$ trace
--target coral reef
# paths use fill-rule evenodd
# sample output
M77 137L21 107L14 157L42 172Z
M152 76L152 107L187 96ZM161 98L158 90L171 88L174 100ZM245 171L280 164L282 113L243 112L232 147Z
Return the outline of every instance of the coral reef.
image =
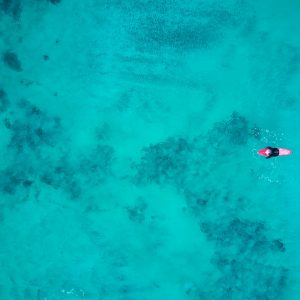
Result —
M2 59L5 65L6 65L12 70L17 71L15 72L20 72L22 71L22 67L21 62L16 54L10 50L8 50L4 52L2 56Z
M136 177L136 182L141 183L156 183L158 184L166 182L177 182L181 180L183 175L188 167L187 158L189 154L192 150L193 146L183 138L170 138L165 141L158 144L152 145L148 147L143 149L143 155L140 163L136 167L138 171Z
M6 111L9 105L9 101L6 94L4 90L0 89L0 113L2 113Z
M5 14L10 15L16 20L18 20L21 14L21 0L2 0L0 3L0 8Z
M12 162L0 171L0 188L3 193L10 194L16 193L20 188L25 189L29 189L36 183L43 183L55 189L63 190L72 199L77 199L81 196L83 190L88 191L87 186L91 187L103 182L108 176L112 175L112 165L114 161L114 151L112 147L102 143L97 145L94 149L90 150L83 154L67 155L68 149L60 119L48 115L39 108L28 101L24 99L18 102L12 113L4 119L4 125L10 132L10 138L8 142L8 153ZM1 97L5 98L5 93L3 92ZM60 154L56 154L58 150Z
M38 156L39 150L42 146L46 146L53 147L57 142L57 137L60 130L60 123L59 119L46 116L39 108L33 105L26 100L21 100L18 104L20 111L21 115L24 117L13 120L14 119L6 119L5 124L7 128L11 130L11 137L9 145L10 148L18 152L22 152L28 149L34 151Z
M0 171L0 189L3 193L12 195L15 194L16 190L21 187L28 188L30 187L33 182L30 178L29 180L28 177L32 176L31 172L30 171L26 172L26 171L19 168L19 166L15 165Z
M150 1L146 4L141 1L129 1L119 5L124 15L128 14L132 21L126 25L129 33L133 36L138 48L149 49L169 48L182 51L207 48L212 46L222 39L228 30L232 30L241 21L238 12L232 7L220 6L216 4L202 4L194 6L193 9L181 2L173 1L164 1L160 2Z
M140 197L136 200L136 204L134 206L130 206L126 207L129 219L133 221L138 223L142 223L145 219L145 212L147 208L147 205L145 201L142 197Z
M270 234L266 224L260 220L243 218L239 219L235 215L243 215L247 201L231 191L230 177L225 175L222 168L222 178L219 185L213 184L214 188L209 189L209 182L206 178L206 184L201 184L206 177L213 181L218 180L218 168L222 166L222 160L218 165L213 163L216 155L224 158L231 153L227 149L242 147L247 144L250 139L260 139L260 129L237 112L233 112L229 119L217 123L205 136L200 136L190 140L182 138L170 138L157 144L151 145L143 150L143 154L139 163L134 166L137 170L136 177L136 184L145 184L152 183L173 185L185 199L187 207L199 222L201 230L208 240L214 245L215 249L211 263L218 269L220 276L205 287L198 286L198 299L281 299L285 287L288 274L288 270L277 263L286 250L284 241L280 237ZM213 145L215 150L206 151L208 146ZM133 211L139 217L139 208Z
M247 143L249 138L253 137L258 138L260 132L259 128L249 129L249 120L234 111L229 119L216 123L213 129L209 131L206 137L200 136L190 140L182 138L175 138L173 137L161 142L144 148L140 162L133 167L137 170L136 178L136 182L144 184L149 183L157 183L157 184L169 182L181 189L186 187L186 182L198 180L205 175L201 169L201 163L205 160L210 162L213 155L225 155L231 152L233 147L242 146ZM190 200L194 191L185 192ZM207 150L208 146L210 149L209 153ZM212 151L213 147L217 152Z
M221 274L216 284L214 295L214 299L277 299L281 299L283 291L286 285L288 270L282 266L278 266L276 258L272 259L274 265L270 262L270 258L280 255L285 249L283 242L277 239L270 239L267 235L266 226L262 222L235 218L230 220L215 221L201 224L201 229L209 240L215 241L216 249L212 261Z
M249 136L249 125L247 119L236 112L233 112L229 120L224 121L216 123L214 127L210 133L209 141L217 147L222 147L222 145L228 146L228 144L239 145L244 145L247 143Z
M49 2L56 5L57 4L58 4L62 1L60 0L46 0Z

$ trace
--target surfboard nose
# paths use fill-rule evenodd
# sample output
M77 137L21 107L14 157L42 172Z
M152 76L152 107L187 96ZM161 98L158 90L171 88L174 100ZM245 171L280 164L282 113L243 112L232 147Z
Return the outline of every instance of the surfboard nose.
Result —
M268 149L262 149L257 152L258 154L263 156L267 156L266 151Z

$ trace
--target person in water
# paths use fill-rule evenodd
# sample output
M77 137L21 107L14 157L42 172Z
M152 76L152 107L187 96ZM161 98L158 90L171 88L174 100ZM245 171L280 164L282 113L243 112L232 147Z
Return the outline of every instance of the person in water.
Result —
M265 148L268 149L266 152L268 156L265 158L268 159L272 157L275 157L279 155L279 149L277 148L273 148L268 146L268 147Z

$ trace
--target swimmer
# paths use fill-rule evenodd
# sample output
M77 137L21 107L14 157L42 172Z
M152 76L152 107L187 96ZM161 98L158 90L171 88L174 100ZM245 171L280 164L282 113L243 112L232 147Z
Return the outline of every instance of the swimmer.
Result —
M273 148L268 146L267 148L266 146L266 150L265 153L267 154L266 159L270 159L268 158L279 156L279 148Z
M269 146L263 149L260 149L258 152L258 154L267 158L267 159L273 157L280 156L284 156L289 155L293 152L291 150L284 148L273 148Z

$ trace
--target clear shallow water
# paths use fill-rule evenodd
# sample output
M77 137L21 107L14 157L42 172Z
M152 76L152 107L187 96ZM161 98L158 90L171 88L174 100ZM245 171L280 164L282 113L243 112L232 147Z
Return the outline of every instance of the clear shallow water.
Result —
M298 164L299 132L297 126L299 110L299 4L295 1L282 2L266 1L260 5L245 1L211 1L186 3L182 1L66 1L15 1L1 1L1 76L0 111L1 115L0 228L1 245L0 298L7 299L300 299L299 244ZM256 152L267 145L287 147L294 150L293 156L266 160L257 156Z

